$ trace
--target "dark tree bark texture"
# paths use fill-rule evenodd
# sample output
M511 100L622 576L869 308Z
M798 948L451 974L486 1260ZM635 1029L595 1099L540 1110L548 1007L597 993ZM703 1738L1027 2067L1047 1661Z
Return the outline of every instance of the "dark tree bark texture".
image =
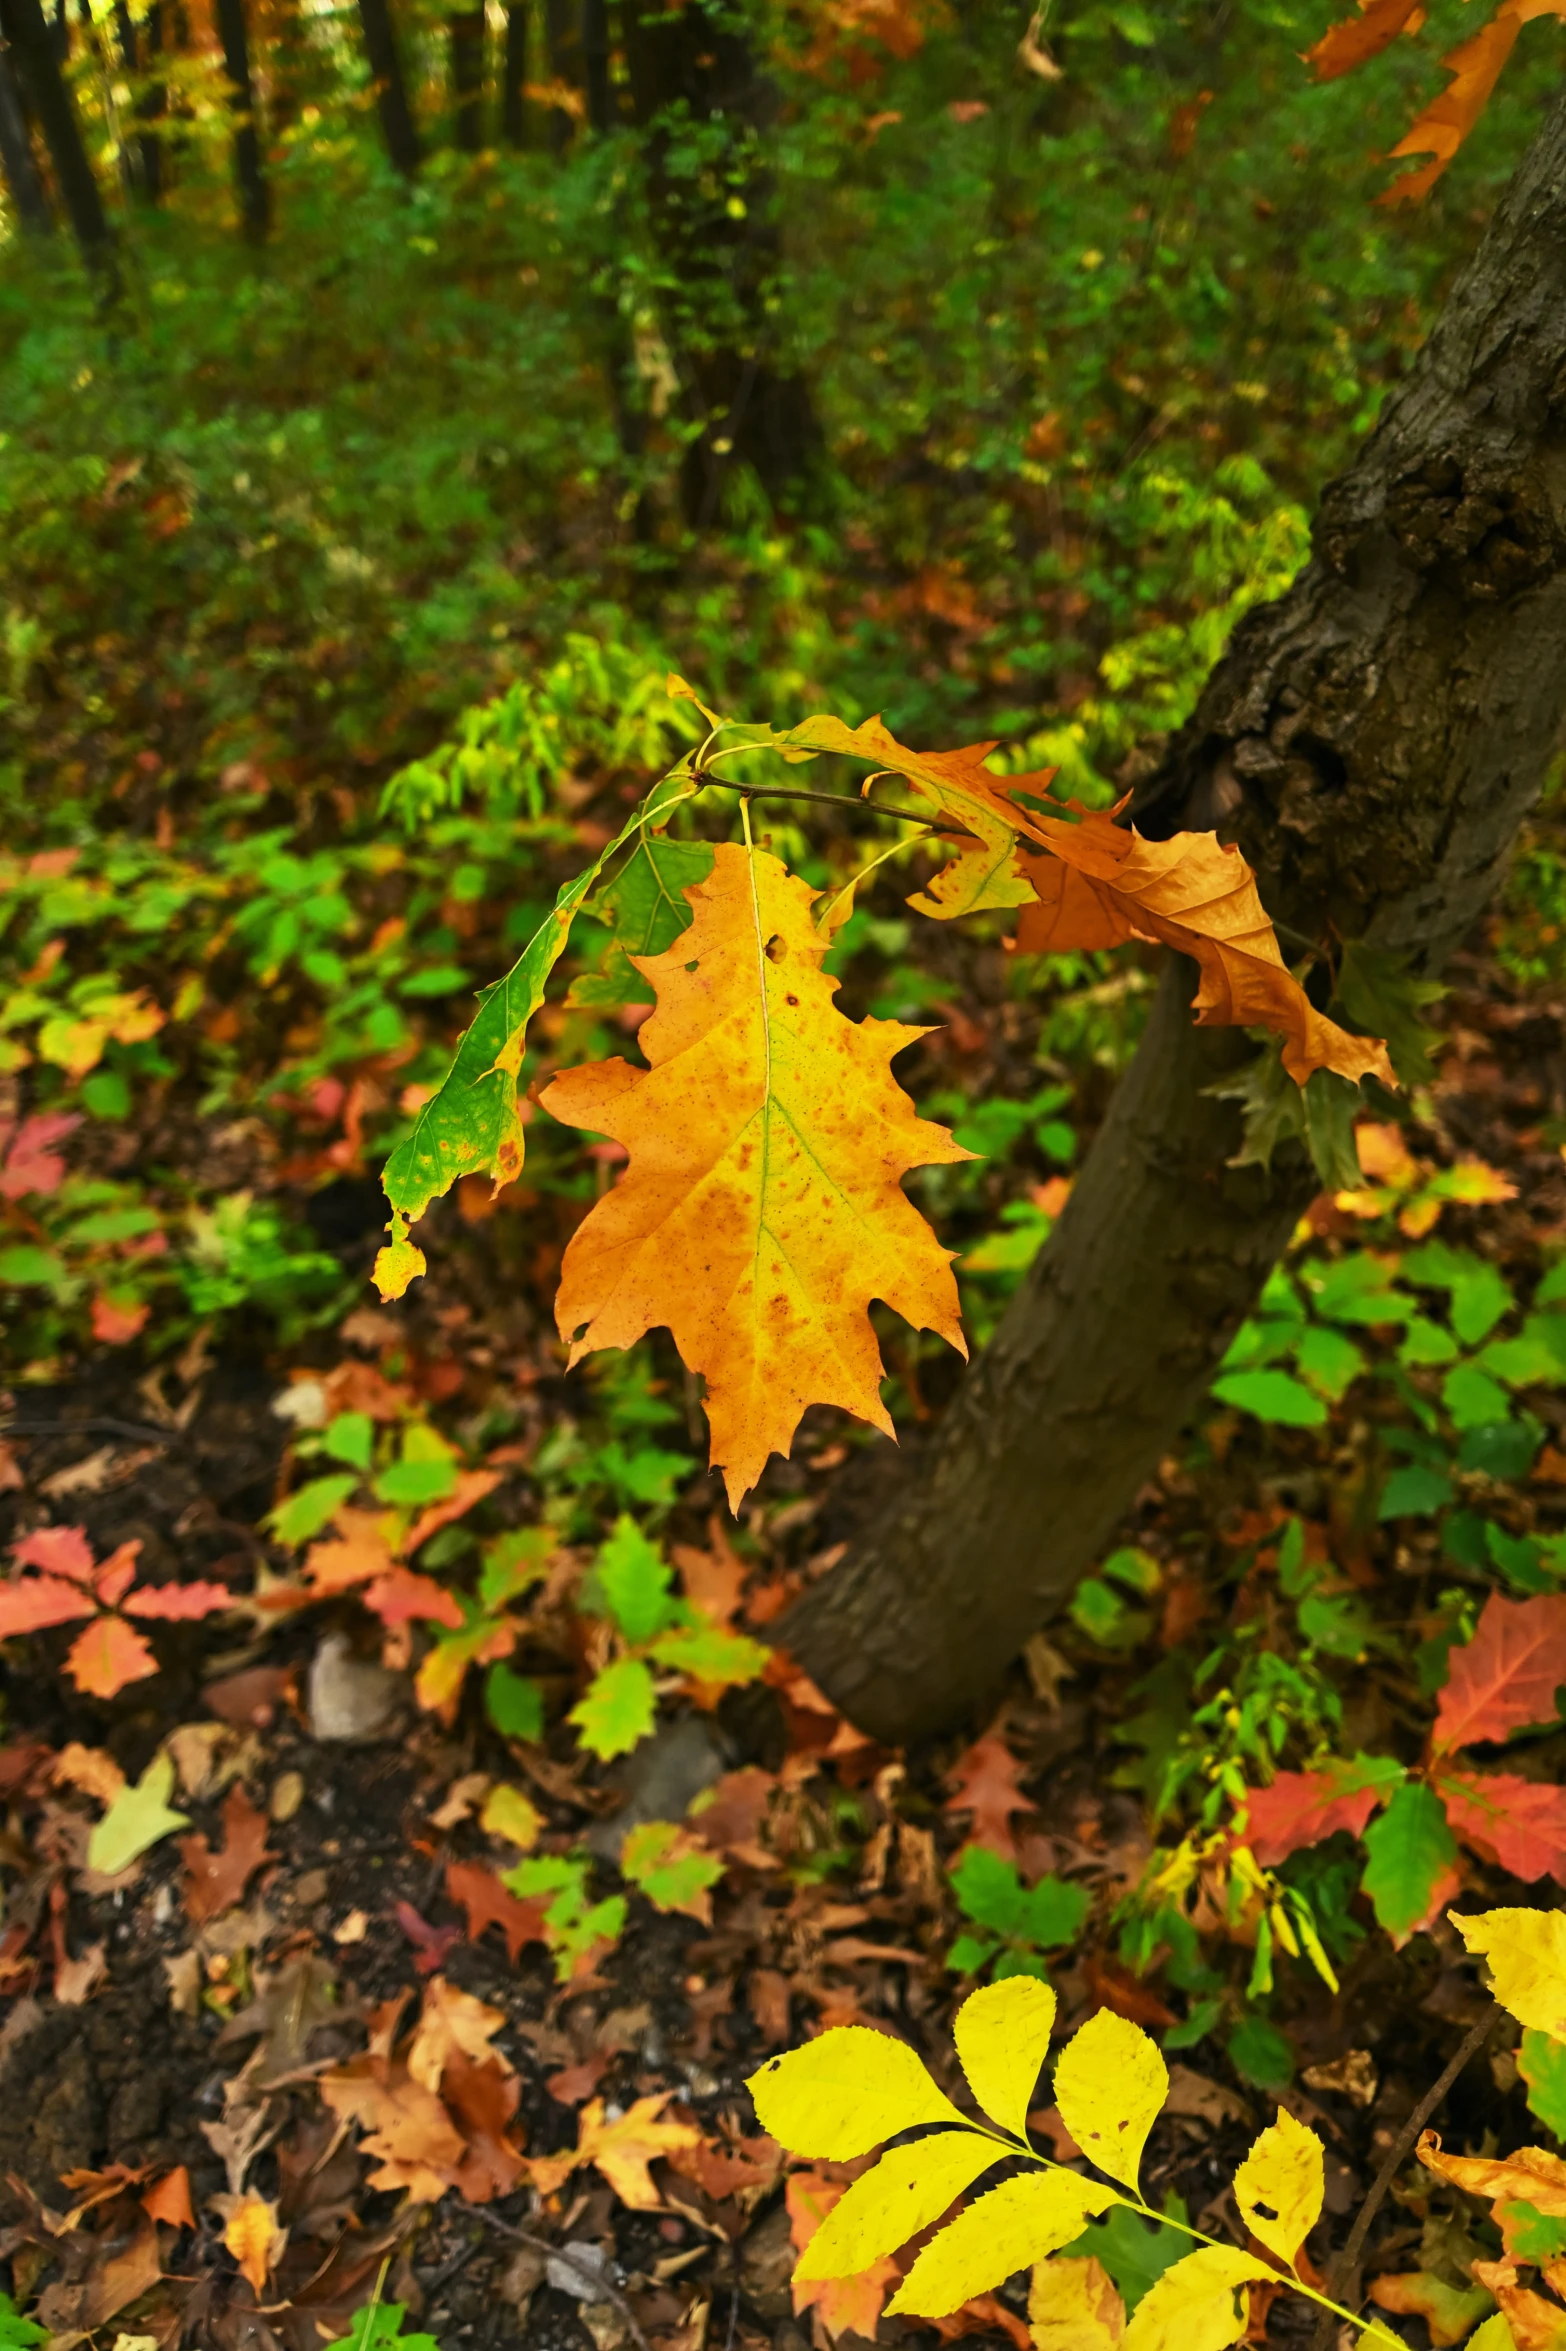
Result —
M117 294L119 282L113 237L60 62L56 29L46 20L40 0L4 0L0 10L0 37L6 41L29 107L41 130L50 156L56 187L86 264L108 296Z
M477 155L484 146L483 106L485 73L486 19L483 7L454 12L449 19L449 46L455 142L460 151Z
M387 153L395 169L407 179L415 177L422 157L408 97L389 0L358 0L360 21Z
M768 303L781 261L769 176L756 155L756 135L771 113L769 91L734 13L692 0L673 10L628 0L624 25L635 117L647 135L649 177L658 236L682 297L666 323L697 435L686 453L683 487L687 519L700 529L717 519L725 476L736 458L749 463L775 502L798 502L822 477L824 446L806 381L773 361ZM719 152L695 175L679 168L689 126L715 139Z
M134 90L132 109L137 125L134 171L134 191L143 202L156 203L161 199L164 181L162 140L153 127L166 112L165 86L150 79L138 89L144 67L163 52L163 0L153 0L140 31L125 0L116 0L114 16L122 63Z
M18 223L28 234L46 236L54 230L54 215L32 148L30 129L21 89L13 71L10 49L0 42L0 166Z
M266 239L271 219L270 191L263 166L250 61L250 48L244 0L214 0L214 12L230 87L233 116L232 159L242 227L247 240L258 245Z
M526 144L526 106L525 91L528 78L529 8L525 0L512 0L505 13L505 37L501 72L500 123L502 139L509 147L520 148Z
M1316 940L1363 937L1433 973L1486 905L1557 748L1566 711L1566 98L1530 149L1419 358L1352 468L1323 494L1309 564L1285 596L1242 621L1192 716L1137 794L1132 814L1149 834L1223 825L1250 857L1272 916ZM1253 1050L1234 1032L1193 1029L1187 1013L1195 967L1171 958L1148 1028L1056 1230L932 1438L843 1563L803 1597L779 1630L784 1642L856 1723L895 1743L951 1724L985 1701L1024 1642L1062 1606L1190 1415L1317 1183L1292 1145L1271 1174L1229 1166L1239 1142L1238 1111L1205 1091Z

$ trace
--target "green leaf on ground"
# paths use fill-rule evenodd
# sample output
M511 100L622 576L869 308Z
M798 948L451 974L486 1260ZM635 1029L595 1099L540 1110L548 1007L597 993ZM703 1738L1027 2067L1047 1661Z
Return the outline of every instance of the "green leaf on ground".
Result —
M1399 1787L1382 1813L1363 1833L1368 1862L1361 1882L1381 1926L1399 1946L1429 1920L1444 1878L1457 1857L1457 1845L1439 1798L1426 1783L1410 1780Z
M160 1840L191 1823L188 1816L168 1806L175 1782L175 1765L172 1756L160 1749L135 1785L129 1785L116 1796L89 1836L86 1857L88 1867L107 1876L116 1876Z
M633 1748L653 1730L656 1712L655 1682L649 1667L639 1659L623 1658L610 1663L597 1674L583 1697L566 1718L577 1728L583 1745L600 1760L608 1760Z

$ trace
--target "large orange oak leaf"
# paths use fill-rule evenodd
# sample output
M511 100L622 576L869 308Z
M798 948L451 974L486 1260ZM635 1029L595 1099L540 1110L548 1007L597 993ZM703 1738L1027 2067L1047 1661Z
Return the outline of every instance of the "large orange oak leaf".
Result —
M1524 1728L1556 1720L1558 1690L1566 1681L1566 1594L1546 1594L1516 1602L1493 1592L1486 1602L1472 1640L1452 1652L1448 1681L1442 1691L1432 1741L1438 1753L1476 1742L1501 1742Z
M832 1403L893 1434L879 1391L883 1368L867 1307L879 1297L917 1328L933 1328L965 1355L950 1258L900 1188L910 1168L970 1158L945 1130L920 1119L889 1069L893 1056L926 1032L882 1019L850 1023L832 1003L838 983L820 968L829 944L810 919L815 893L769 854L720 844L709 879L687 889L693 923L665 953L632 959L657 990L657 1008L638 1033L650 1067L640 1071L619 1058L560 1073L540 1098L556 1118L621 1142L630 1165L575 1233L564 1257L556 1313L573 1364L592 1349L632 1346L651 1326L668 1325L686 1366L704 1376L713 1454L735 1509L774 1451L785 1454L810 1403Z

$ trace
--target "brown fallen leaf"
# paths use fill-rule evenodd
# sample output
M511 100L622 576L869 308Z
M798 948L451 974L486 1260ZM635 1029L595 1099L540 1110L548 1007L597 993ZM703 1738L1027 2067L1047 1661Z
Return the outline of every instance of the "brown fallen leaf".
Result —
M191 1923L200 1925L241 1902L252 1877L276 1855L267 1849L268 1815L252 1803L241 1784L231 1787L222 1810L223 1845L215 1852L204 1835L197 1833L178 1840L184 1869L184 1905Z
M515 1962L526 1943L543 1940L543 1918L548 1903L542 1899L522 1900L508 1892L494 1872L476 1864L454 1861L447 1866L445 1882L448 1898L467 1915L467 1938L475 1943L489 1926L497 1926L502 1933L509 1958Z
M357 2122L363 2131L363 2150L379 2165L369 2176L369 2185L393 2191L405 2191L412 2203L435 2202L453 2186L467 2154L466 2142L438 2095L411 2080L405 2068L368 2055L319 2078L320 2095L339 2120Z
M608 2120L603 2099L594 2099L581 2111L577 2149L553 2156L530 2159L527 2168L532 2184L543 2194L553 2193L576 2169L590 2163L596 2167L622 2203L634 2210L658 2211L664 2202L647 2169L652 2160L701 2144L703 2133L689 2124L659 2120L673 2092L662 2091L640 2099L617 2120Z
M949 1815L970 1814L970 1840L1008 1859L1017 1859L1017 1839L1010 1823L1015 1816L1036 1809L1019 1784L1021 1768L997 1730L992 1730L966 1751L949 1772L946 1783L954 1790L944 1808Z
M498 2056L476 2064L460 2051L449 2061L442 2084L442 2096L467 2145L455 2182L457 2192L469 2203L483 2203L512 2192L522 2175L524 2163L520 2133L512 2129L522 2088L515 2076L502 2071Z
M188 2168L181 2164L143 2192L139 2201L151 2219L178 2228L194 2228L196 2223L191 2201Z
M493 2035L508 2024L506 2014L456 1987L440 1975L426 1983L420 2020L410 2041L405 2062L413 2080L429 2091L439 2090L446 2069L459 2054L474 2064L492 2063L504 2075L514 2070L502 2054L491 2047Z

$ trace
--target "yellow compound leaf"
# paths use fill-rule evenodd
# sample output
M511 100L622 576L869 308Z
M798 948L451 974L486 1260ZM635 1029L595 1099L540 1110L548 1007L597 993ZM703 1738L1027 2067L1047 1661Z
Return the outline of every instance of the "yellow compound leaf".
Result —
M1260 2134L1234 2176L1234 2190L1242 2217L1257 2240L1292 2267L1307 2234L1321 2215L1324 2197L1324 2155L1321 2142L1313 2132L1280 2107L1275 2124Z
M911 2048L891 2036L860 2026L832 2027L801 2048L774 2057L747 2080L761 2128L794 2154L843 2162L863 2154L890 2137L921 2123L941 2123L968 2129L965 2119L942 2093Z
M1153 2123L1168 2094L1168 2071L1155 2044L1140 2028L1106 2009L1098 2012L1074 2036L1057 2063L1054 2080L1057 2103L1062 2120L1085 2155L1110 2176L1135 2189L1142 2151Z
M1055 1991L1032 1977L1018 1976L990 1984L973 1993L960 2007L953 2027L956 2046L968 2084L981 2108L1003 2129L1025 2140L1027 2114L1048 2047L1057 2007Z
M1111 2278L1096 2258L1059 2257L1038 2262L1032 2273L1028 2312L1035 2351L1117 2351L1127 2324L1125 2307Z
M1120 2200L1111 2189L1064 2170L1038 2170L1013 2178L972 2203L922 2250L897 2295L887 2306L888 2313L941 2318L1079 2235L1088 2218Z
M1006 2149L976 2131L945 2132L890 2151L869 2171L847 2188L814 2235L794 2271L795 2284L856 2275L940 2217L954 2199L972 2185L984 2171L1005 2158Z
M834 1403L892 1434L879 1391L884 1370L867 1308L878 1297L917 1328L932 1328L965 1354L950 1258L900 1188L909 1169L971 1157L946 1131L921 1119L889 1070L893 1056L927 1032L892 1021L849 1022L832 1003L838 984L820 969L828 947L810 919L815 894L772 856L727 843L716 848L711 876L685 889L694 920L666 952L631 959L657 990L657 1008L638 1033L650 1067L643 1071L618 1058L560 1073L540 1098L554 1117L623 1143L630 1165L575 1233L565 1254L555 1312L573 1364L592 1349L630 1347L652 1326L667 1325L687 1366L704 1377L713 1451L735 1509L774 1451L785 1454L810 1403Z
M1246 2306L1236 2290L1247 2283L1275 2277L1276 2273L1256 2257L1233 2247L1207 2246L1167 2268L1144 2295L1127 2325L1121 2351L1225 2351L1246 2329Z
M1505 1908L1473 1916L1447 1913L1470 1952L1488 1960L1495 1999L1523 2024L1558 2039L1566 2039L1566 1912Z

